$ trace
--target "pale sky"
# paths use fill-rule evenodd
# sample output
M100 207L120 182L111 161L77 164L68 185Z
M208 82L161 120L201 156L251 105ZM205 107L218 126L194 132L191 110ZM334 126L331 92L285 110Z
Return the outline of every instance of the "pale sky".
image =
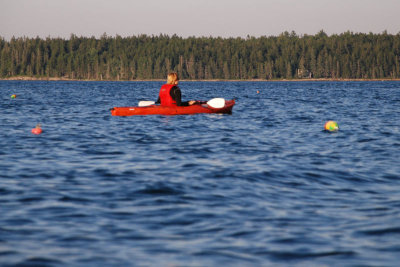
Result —
M123 37L142 34L153 35L166 34L171 35L176 34L181 37L196 36L230 37L263 36L278 35L285 31L294 31L298 34L315 34L321 30L330 35L347 31L369 33L380 33L386 30L394 35L400 32L400 0L165 0L23 0L0 0L0 36L8 40L13 36L18 37L54 37L69 38L72 33L78 36L99 37L104 33L110 36L119 35Z

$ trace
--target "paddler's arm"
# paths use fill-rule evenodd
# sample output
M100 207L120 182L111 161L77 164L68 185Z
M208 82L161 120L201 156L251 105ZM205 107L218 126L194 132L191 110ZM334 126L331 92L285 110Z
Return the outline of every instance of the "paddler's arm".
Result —
M182 102L181 99L181 92L179 88L179 87L176 86L172 88L170 92L171 97L176 101L178 107L179 106L189 106L194 104L195 102L196 101L192 101Z
M181 92L179 88L180 87L175 86L170 90L170 94L172 98L176 101L177 106L189 106L188 102L182 102L181 99Z

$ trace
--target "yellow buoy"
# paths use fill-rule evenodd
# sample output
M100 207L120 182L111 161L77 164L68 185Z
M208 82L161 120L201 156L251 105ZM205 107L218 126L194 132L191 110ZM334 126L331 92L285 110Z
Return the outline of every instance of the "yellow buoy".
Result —
M324 126L324 129L328 131L338 131L339 129L338 123L334 121L327 121Z

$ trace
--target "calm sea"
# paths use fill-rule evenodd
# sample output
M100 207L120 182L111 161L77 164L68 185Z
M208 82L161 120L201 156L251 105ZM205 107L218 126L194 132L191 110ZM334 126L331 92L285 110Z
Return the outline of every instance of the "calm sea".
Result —
M156 100L161 82L84 82L0 81L0 266L230 266L399 266L400 255L400 82L180 82L184 100L194 99L203 100L219 97L238 100L231 115L143 116L111 117L109 109L115 106L134 106L139 100ZM338 121L340 131L333 133L323 131L326 120ZM40 122L44 132L34 136L30 131Z

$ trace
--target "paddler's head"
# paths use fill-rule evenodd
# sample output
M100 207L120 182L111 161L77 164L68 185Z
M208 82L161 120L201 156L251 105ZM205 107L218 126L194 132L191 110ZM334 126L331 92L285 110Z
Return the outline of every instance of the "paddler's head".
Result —
M179 78L177 73L176 72L172 72L168 74L167 79L167 84L176 85L179 83Z

